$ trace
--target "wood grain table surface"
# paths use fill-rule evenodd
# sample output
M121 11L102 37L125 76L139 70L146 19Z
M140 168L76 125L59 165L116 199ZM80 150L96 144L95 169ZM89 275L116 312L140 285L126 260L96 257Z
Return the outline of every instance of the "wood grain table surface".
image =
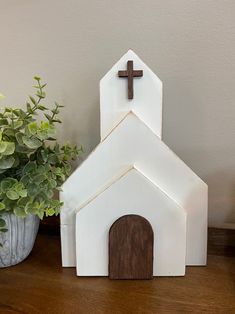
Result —
M235 231L216 229L210 229L209 234L208 267L187 267L186 277L173 277L155 278L151 280L111 280L103 277L91 278L87 277L81 278L76 277L74 268L61 268L60 240L58 235L39 234L32 254L22 263L13 267L0 270L0 314L15 313L25 313L30 314L39 313L50 314L71 313L86 314L101 313L114 314L125 313L129 314L168 313L223 313L230 314L235 313Z

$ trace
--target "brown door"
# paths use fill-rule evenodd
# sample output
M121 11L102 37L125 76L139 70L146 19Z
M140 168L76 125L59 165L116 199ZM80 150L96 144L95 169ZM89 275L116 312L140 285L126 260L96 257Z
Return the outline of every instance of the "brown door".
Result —
M116 220L111 227L109 233L109 275L110 279L151 279L153 275L153 231L149 222L144 218L138 215L125 215Z

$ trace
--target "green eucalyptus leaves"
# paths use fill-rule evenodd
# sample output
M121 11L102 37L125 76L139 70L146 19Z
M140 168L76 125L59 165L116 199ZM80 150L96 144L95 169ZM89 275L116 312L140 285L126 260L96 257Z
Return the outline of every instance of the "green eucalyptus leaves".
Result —
M46 84L42 84L40 77L34 77L36 83L33 87L37 90L34 97L30 96L26 106L26 110L11 108L7 107L0 112L0 232L7 232L5 222L1 217L1 213L10 212L20 217L24 217L31 213L37 215L42 219L44 215L48 216L57 215L62 204L59 200L53 199L54 191L59 188L71 172L71 161L75 159L82 151L82 147L78 148L68 144L61 146L56 141L56 130L55 125L62 122L57 117L62 106L55 102L52 110L42 103L46 97L45 88ZM42 118L35 119L39 113Z

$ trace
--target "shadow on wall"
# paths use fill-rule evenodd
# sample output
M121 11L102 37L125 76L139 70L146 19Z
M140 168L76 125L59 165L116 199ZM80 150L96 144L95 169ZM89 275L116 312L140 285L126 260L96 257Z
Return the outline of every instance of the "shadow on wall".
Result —
M231 173L231 169L225 169L220 171L212 173L212 174L205 177L205 181L207 182L209 189L209 207L208 214L209 226L214 227L224 228L235 229L235 174Z
M200 146L190 147L191 143L183 141L177 146L168 140L167 145L208 185L208 223L210 227L214 227L235 229L235 171L231 171L231 169L235 169L235 161L231 155L230 151L226 152L227 151L213 149L210 153L206 150L204 142L200 142ZM225 157L227 162L223 162Z
M60 139L64 140L69 139L72 143L83 146L85 152L81 157L80 161L84 160L97 145L100 140L100 133L99 90L97 81L95 77L90 77L88 72L85 77L81 80L80 77L70 79L76 83L69 85L62 91L61 100L62 103L65 107L62 113L63 127L59 131ZM87 94L87 86L90 86L91 92Z

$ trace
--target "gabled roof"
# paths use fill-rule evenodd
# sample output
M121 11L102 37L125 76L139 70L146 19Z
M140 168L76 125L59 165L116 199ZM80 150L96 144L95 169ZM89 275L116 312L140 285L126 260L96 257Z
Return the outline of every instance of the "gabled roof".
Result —
M135 166L155 184L157 184L168 195L175 200L182 206L184 194L188 194L196 185L204 190L208 186L164 143L154 134L149 129L133 112L129 112L124 118L104 139L91 153L87 158L73 173L64 183L60 194L65 203L65 211L62 211L62 223L69 223L66 218L66 209L71 208L74 212L74 208L78 208L95 195L114 178L120 176L129 168Z
M179 208L184 212L186 211L177 203L177 202L173 200L163 191L162 191L160 187L153 182L148 179L141 171L141 170L136 167L136 165L131 165L133 166L128 166L126 170L124 170L122 174L114 177L109 180L106 185L105 185L100 189L86 201L77 208L76 207L76 212L78 212L83 209L87 207L86 206L92 202L103 193L107 190L114 184L120 180L127 175L131 174L132 173L137 173L141 176L145 178L150 181L152 185L160 191L161 191L161 193L166 195L170 200L174 201L175 205Z
M129 50L108 72L100 81L100 114L101 140L112 130L114 126L118 124L129 111L133 111L155 134L161 138L162 134L162 83L158 77L152 71L132 50ZM143 77L139 78L134 78L134 97L131 101L127 97L127 79L118 77L118 71L126 69L128 59L129 60L133 60L134 64L134 69L143 70Z

